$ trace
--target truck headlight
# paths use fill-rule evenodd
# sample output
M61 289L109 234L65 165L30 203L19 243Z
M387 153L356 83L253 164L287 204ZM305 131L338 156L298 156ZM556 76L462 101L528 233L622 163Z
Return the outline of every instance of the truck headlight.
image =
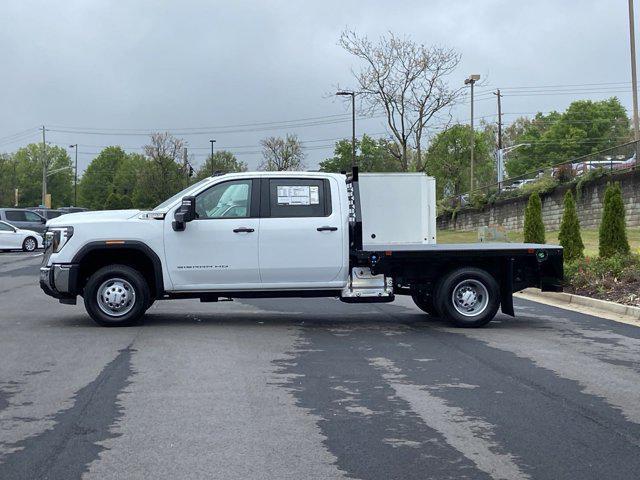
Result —
M64 246L73 235L74 229L70 226L65 227L52 227L47 229L45 236L45 248L49 248L51 246L53 253L58 253Z

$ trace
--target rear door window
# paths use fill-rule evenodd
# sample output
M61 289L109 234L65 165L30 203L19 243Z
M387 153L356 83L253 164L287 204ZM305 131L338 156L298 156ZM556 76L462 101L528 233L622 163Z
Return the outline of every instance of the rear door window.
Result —
M6 213L6 217L7 221L12 222L12 221L23 222L27 221L25 215L25 211L17 210L7 210Z
M262 203L267 207L261 216L275 218L300 217L325 217L331 215L331 203L329 182L325 179L310 179L278 178L276 179L268 179L268 199Z

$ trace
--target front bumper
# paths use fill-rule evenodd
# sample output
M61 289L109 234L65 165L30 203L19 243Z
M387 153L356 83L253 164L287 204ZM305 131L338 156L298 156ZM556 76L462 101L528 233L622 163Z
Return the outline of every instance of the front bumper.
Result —
M51 264L53 265L40 268L40 286L44 292L48 295L61 300L74 300L78 294L78 283L79 265L73 264Z

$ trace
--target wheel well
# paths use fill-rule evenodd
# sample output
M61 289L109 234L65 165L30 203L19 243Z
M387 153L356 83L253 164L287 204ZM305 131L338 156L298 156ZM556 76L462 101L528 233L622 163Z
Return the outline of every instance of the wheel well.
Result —
M80 266L78 282L80 293L83 289L89 277L95 272L101 268L110 265L117 264L126 265L139 271L148 283L151 295L155 297L162 291L161 278L161 272L159 272L160 276L160 285L157 279L158 275L154 262L147 253L136 248L100 248L92 249L82 256L81 260L78 262Z
M509 274L507 262L491 262L481 259L473 259L463 258L456 260L450 260L445 262L422 264L407 266L404 271L399 271L394 277L399 280L400 285L407 289L403 293L411 294L419 290L422 294L431 294L446 275L460 268L477 268L486 272L494 278L501 286ZM409 273L408 277L406 274L407 270Z

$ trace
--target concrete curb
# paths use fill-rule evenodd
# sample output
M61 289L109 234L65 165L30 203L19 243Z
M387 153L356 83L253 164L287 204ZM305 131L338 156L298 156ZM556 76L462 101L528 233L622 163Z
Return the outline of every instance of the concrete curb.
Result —
M573 294L550 292L542 292L538 289L534 288L528 288L514 295L515 296L572 310L586 310L593 311L594 314L606 314L606 318L624 323L640 326L640 307L636 307L603 300L596 299Z

